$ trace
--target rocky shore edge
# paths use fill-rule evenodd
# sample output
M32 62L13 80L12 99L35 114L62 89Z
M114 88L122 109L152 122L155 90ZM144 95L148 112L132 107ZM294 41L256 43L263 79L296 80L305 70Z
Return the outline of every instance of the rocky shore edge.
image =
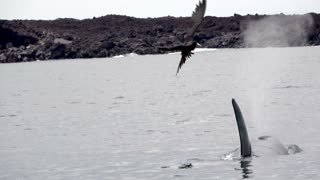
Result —
M163 53L156 47L168 47L178 45L182 43L184 36L192 25L191 19L186 17L137 18L118 15L108 15L103 17L80 20L67 18L52 20L0 20L0 63L22 62L40 60L109 57L133 53L141 55L150 54L159 54ZM311 46L320 45L320 14L313 13L309 13L304 15L286 15L282 14L274 15L249 15L243 16L236 14L230 17L217 17L207 16L199 29L196 33L194 39L200 43L204 48L230 48L263 47Z

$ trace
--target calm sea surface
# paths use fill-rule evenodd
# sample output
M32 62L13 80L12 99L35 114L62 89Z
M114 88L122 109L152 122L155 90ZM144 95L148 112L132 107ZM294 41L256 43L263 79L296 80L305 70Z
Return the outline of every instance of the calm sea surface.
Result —
M148 180L181 179L195 180L206 179L294 179L300 180L320 178L320 47L304 47L299 48L232 49L197 52L183 67L179 74L175 76L176 69L180 58L179 54L143 56L129 56L118 58L37 62L0 65L0 179L28 179L32 180L55 179L94 179L127 180L144 179ZM304 150L297 154L254 157L251 161L223 160L222 156L239 146L239 138L231 102L232 97L236 99L243 111L251 139L264 135L276 136L283 144L296 144ZM178 169L184 163L192 163L193 167L188 169Z

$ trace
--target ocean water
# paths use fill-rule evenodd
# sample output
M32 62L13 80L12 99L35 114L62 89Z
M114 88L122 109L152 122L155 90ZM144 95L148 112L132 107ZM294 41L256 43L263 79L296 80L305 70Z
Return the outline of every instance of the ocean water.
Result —
M179 179L271 179L320 179L320 69L320 47L300 47L296 48L231 49L197 52L182 68L178 76L174 75L180 59L180 54L136 56L132 55L115 58L79 60L50 61L0 65L0 179L76 179L110 179L129 180L144 179L148 180ZM239 147L239 138L231 102L232 97L236 99L242 110L251 139L264 135L274 136L284 144L295 144L302 148L303 152L292 155L270 155L253 157L251 161L223 160L223 155ZM191 163L193 167L185 169L178 168Z

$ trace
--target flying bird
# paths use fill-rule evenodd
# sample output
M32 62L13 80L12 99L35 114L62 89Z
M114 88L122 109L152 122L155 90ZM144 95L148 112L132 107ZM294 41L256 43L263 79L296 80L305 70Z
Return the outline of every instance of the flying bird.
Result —
M181 51L181 56L182 56L177 70L176 75L180 72L179 71L184 63L185 63L187 59L191 57L194 53L192 52L196 47L197 45L201 46L197 42L193 40L193 37L196 31L199 27L203 21L206 9L206 4L207 4L206 0L201 0L193 12L191 18L192 19L194 24L193 25L189 32L185 35L184 39L184 43L183 45L167 48L159 48L160 50L167 51Z

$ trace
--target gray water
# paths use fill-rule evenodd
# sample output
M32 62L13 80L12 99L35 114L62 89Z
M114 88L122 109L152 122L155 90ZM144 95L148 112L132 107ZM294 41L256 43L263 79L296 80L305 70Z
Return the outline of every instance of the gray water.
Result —
M244 178L261 179L320 179L320 151L320 50L318 46L297 48L232 49L198 52L184 65L178 76L174 76L180 58L178 54L144 56L127 56L122 58L52 61L0 65L0 179L119 179L123 180L148 179L240 179ZM239 139L231 102L231 98L235 98L243 110L250 137L254 139L262 135L270 135L279 139L282 143L299 145L304 151L297 154L254 157L251 161L223 160L222 156L239 146ZM184 163L192 163L193 167L188 169L178 169Z

